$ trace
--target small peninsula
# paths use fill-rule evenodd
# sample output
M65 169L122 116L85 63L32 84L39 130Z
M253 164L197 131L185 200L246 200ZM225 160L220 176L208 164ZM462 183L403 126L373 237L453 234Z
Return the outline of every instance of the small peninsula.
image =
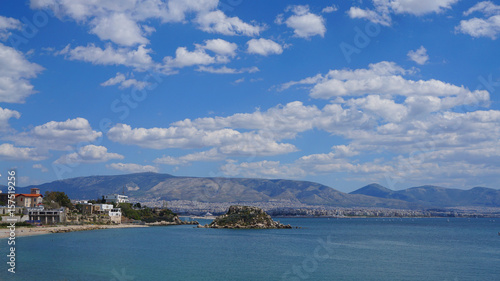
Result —
M278 222L273 220L270 215L269 215L261 209L256 207L234 205L229 207L228 213L222 215L215 218L213 222L207 225L203 226L199 225L198 227L203 228L218 228L241 229L274 229L293 228L289 225L284 225Z

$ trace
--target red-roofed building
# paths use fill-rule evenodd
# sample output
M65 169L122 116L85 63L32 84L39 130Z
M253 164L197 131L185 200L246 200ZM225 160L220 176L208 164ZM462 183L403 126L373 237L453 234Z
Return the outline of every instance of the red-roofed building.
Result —
M32 188L30 194L15 194L16 206L19 207L36 207L42 204L43 197L40 193L40 190L37 188Z

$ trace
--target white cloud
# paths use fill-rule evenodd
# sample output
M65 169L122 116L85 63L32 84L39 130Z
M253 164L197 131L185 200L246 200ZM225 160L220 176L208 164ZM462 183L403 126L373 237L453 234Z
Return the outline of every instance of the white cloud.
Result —
M420 65L422 65L426 63L428 61L429 57L427 54L427 51L425 47L421 46L420 48L414 51L412 50L409 51L407 55L410 59Z
M230 162L224 165L220 168L225 175L230 176L265 178L301 178L307 174L300 168L289 165L283 165L278 161L266 161L254 162L246 162L240 163Z
M201 46L202 45L198 45L199 48L203 48L204 49L209 50L219 55L232 57L236 56L237 44L226 41L222 39L213 39L211 40L207 40L205 41L205 45Z
M34 164L32 167L32 168L37 169L38 169L42 172L44 172L44 173L49 171L46 167L41 164Z
M331 13L336 11L339 9L334 5L330 6L328 6L322 9L322 13Z
M204 45L194 43L195 47L194 51L190 51L185 47L177 47L175 57L168 56L164 57L162 67L165 72L173 72L176 68L180 68L198 65L199 66L204 66L212 64L221 64L230 62L230 59L236 55L237 45L221 39L216 39L212 40L206 40ZM202 71L218 73L227 73L231 72L233 71L226 67L217 70L212 67L208 68L200 67L197 70ZM208 50L215 53L215 57L210 55L205 51Z
M220 161L226 158L226 155L221 154L216 148L212 148L211 150L205 151L188 154L180 157L164 156L160 158L155 159L154 162L160 164L170 165L175 166L182 165L182 166L190 164L192 162L205 162Z
M467 20L460 21L460 25L456 27L456 31L466 34L468 34L473 37L488 37L495 40L500 32L500 5L496 5L489 1L484 1L479 3L478 3L465 12L464 11L464 15L467 16L473 13L478 12L482 13L487 17L483 18L479 18L475 17Z
M112 159L122 159L125 157L116 153L109 153L106 147L102 146L91 145L87 145L80 148L76 152L64 155L57 159L54 163L57 164L63 164L86 163L95 163L104 162L108 161Z
M217 74L233 74L250 73L254 73L259 71L260 70L256 67L244 68L239 69L229 68L225 66L223 66L219 68L215 68L210 66L208 67L204 66L200 66L195 70L201 72L205 72Z
M0 159L16 161L20 160L23 161L38 161L43 160L47 158L47 156L43 155L38 152L36 148L30 147L16 147L13 145L8 143L0 144Z
M247 52L253 54L257 54L265 56L273 54L280 54L284 51L281 45L269 39L259 38L261 39L252 39L247 42Z
M35 127L29 131L16 134L7 138L10 140L14 140L17 144L25 146L33 146L45 150L70 150L72 145L82 142L92 142L103 135L101 132L94 131L87 120L83 118L75 118L60 122L52 121L46 123Z
M283 15L278 15L278 16L275 22L278 24L284 23L288 27L293 29L296 37L306 38L307 39L313 36L319 35L319 36L323 37L326 32L325 20L322 16L311 13L308 5L298 5L294 6L290 6L284 11L287 12L291 11L294 14L290 16L285 20ZM334 7L328 7L332 9L324 8L322 12L328 11L332 12Z
M137 50L131 50L127 48L120 48L116 49L109 45L107 45L105 49L98 47L93 44L90 44L86 46L78 46L72 49L70 45L68 45L62 50L55 53L58 55L64 55L66 59L83 61L98 65L121 65L133 67L138 70L141 71L148 69L154 66L151 56L149 55L152 51L143 45L138 46Z
M92 27L91 32L97 35L102 40L110 40L118 44L126 46L133 46L139 44L143 45L149 43L149 40L143 36L144 33L135 21L124 14L120 13L112 14L107 17L102 17L94 19L90 24Z
M488 16L491 15L495 15L500 14L500 6L493 3L494 2L488 1L485 1L477 3L475 5L468 10L463 13L465 16L469 16L471 14L476 12L480 12Z
M159 172L158 168L150 165L142 165L131 163L111 163L113 164L108 164L105 166L109 169L112 169L127 172L133 173L148 172Z
M237 17L228 17L221 11L218 10L205 13L200 13L194 21L198 24L199 28L203 31L211 33L217 33L225 35L239 35L254 36L258 36L265 27L257 25L252 25L244 22Z
M372 0L375 9L362 9L358 7L351 7L347 13L352 18L363 18L373 22L374 23L389 26L392 22L391 14L410 14L416 16L421 16L432 13L441 13L450 9L452 5L458 2L458 0Z
M138 128L132 129L129 125L123 124L117 124L109 130L107 135L110 140L124 144L156 149L175 148L180 148L187 149L192 148L217 147L222 154L239 156L258 155L266 156L283 154L297 151L296 147L290 144L276 142L272 139L254 132L241 132L231 129L204 130L191 126L178 127L174 126L166 128Z
M145 44L149 42L145 36L151 34L154 30L145 25L139 23L151 20L160 20L164 23L184 22L187 15L193 13L197 14L201 13L205 14L216 9L218 4L218 0L169 0L165 1L147 0L128 0L117 2L113 1L59 0L30 0L30 6L34 9L51 9L58 18L65 19L70 18L81 24L88 24L90 28L90 32L96 34L102 40L110 40L117 44L128 46L139 44Z
M364 110L365 112L369 112L386 120L390 122L398 122L406 118L408 114L408 110L406 106L396 103L391 99L384 99L377 95L370 95L365 98L353 99L348 101L347 104L353 107L359 108Z
M401 14L406 13L416 15L418 16L430 13L440 13L451 8L452 5L458 2L458 0L384 0L384 4L389 6L396 14Z
M314 120L321 117L322 112L315 106L304 106L302 102L297 101L281 106L281 105L271 108L264 112L258 110L252 113L239 113L227 117L201 118L193 120L187 119L172 124L181 128L186 127L195 127L204 130L219 130L225 128L235 128L247 130L259 130L261 134L273 139L294 138L298 132L302 132L312 129Z
M385 26L390 26L392 22L392 20L388 13L380 13L372 10L366 9L362 9L358 7L351 7L347 13L350 17L351 18L355 19L356 18L365 19L370 21L376 24L379 24Z
M109 86L120 84L119 88L122 89L133 87L137 89L141 90L150 85L148 84L150 83L143 81L139 81L135 79L131 78L132 79L127 79L125 75L121 73L117 73L115 77L111 78L104 82L100 84L100 85L104 87Z
M285 89L293 85L308 84L314 85L310 92L310 96L314 98L327 99L339 97L354 96L361 96L367 94L374 94L396 96L411 96L464 97L471 94L477 97L478 102L484 100L486 91L477 90L473 92L461 86L454 85L434 79L417 81L406 79L402 76L411 72L400 67L392 62L378 62L380 63L370 64L368 69L346 70L331 70L325 75L318 75L301 80L296 82L294 81L283 84L281 88Z
M186 47L180 47L176 49L176 54L175 58L169 57L164 57L164 64L166 68L179 68L191 66L196 65L206 65L213 64L217 62L216 58L211 56L205 52L205 50L198 48L193 51L188 51Z
M12 110L5 108L5 109L0 107L0 132L3 131L10 129L9 123L8 122L10 118L14 118L19 119L21 115L18 111Z
M11 34L9 31L14 29L19 31L22 27L22 23L18 20L13 18L0 16L0 40L6 41Z
M29 80L30 78L34 78L44 69L39 65L28 61L22 53L10 47L4 45L0 43L0 102L15 103L24 103L25 99L36 92Z

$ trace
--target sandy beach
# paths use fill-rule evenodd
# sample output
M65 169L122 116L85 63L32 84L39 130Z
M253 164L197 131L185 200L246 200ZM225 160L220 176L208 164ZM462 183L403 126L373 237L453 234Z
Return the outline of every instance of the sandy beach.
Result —
M101 229L122 228L126 228L149 227L146 225L139 225L122 224L118 225L81 225L59 226L54 226L32 227L17 227L15 231L17 237L27 236L40 235L55 233L61 233L79 231L83 231ZM0 239L4 238L8 238L10 234L10 230L7 228L2 228L0 231Z

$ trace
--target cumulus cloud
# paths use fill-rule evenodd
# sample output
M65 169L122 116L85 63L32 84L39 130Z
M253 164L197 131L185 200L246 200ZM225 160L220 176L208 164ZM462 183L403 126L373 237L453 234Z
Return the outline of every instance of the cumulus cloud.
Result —
M427 51L425 47L421 46L420 48L414 51L412 50L409 51L407 55L410 59L420 65L422 65L426 63L428 61L429 57L427 54Z
M110 40L118 44L126 46L133 46L139 44L148 44L150 41L143 36L144 33L135 21L124 14L116 13L106 17L95 18L90 24L92 27L91 32L97 35L102 40Z
M41 164L34 164L32 167L32 168L37 169L38 169L42 172L44 172L44 173L49 171L46 167Z
M204 45L197 45L198 48L209 50L219 55L232 57L236 56L237 44L226 41L222 39L213 39L211 40L206 40Z
M211 56L205 52L205 50L198 48L193 51L188 51L186 47L177 48L175 57L164 57L164 64L166 68L181 68L196 65L206 65L213 64L217 62L216 58Z
M447 10L451 9L452 5L459 1L457 0L372 0L374 9L364 9L352 6L347 13L352 18L361 18L366 19L374 23L388 26L392 24L391 14L410 14L416 16L421 16L432 13L441 13Z
M180 148L187 149L192 148L217 147L222 154L242 156L249 155L261 155L266 156L283 154L296 151L296 147L290 144L284 143L278 143L272 139L254 132L246 132L242 133L233 129L222 129L210 130L200 129L193 126L187 126L181 127L173 126L166 128L138 128L132 129L129 125L123 124L117 124L109 130L107 135L110 140L124 144L156 149L175 148Z
M0 102L15 103L24 103L26 98L36 92L29 80L31 78L35 78L43 69L40 65L29 62L21 52L0 43Z
M406 13L416 15L418 16L430 13L440 13L451 8L452 5L458 2L458 0L384 0L382 5L386 5L397 14L401 14Z
M205 13L201 13L196 17L194 21L198 24L199 28L203 31L211 33L216 33L226 35L239 35L254 36L258 36L265 27L258 25L254 25L246 23L237 17L228 17L221 11L218 10Z
M133 78L127 79L125 75L121 73L117 73L115 77L111 78L104 82L100 84L100 85L104 87L111 86L119 84L119 89L124 89L132 87L141 90L148 86L150 84L147 82L143 81L139 81Z
M240 113L225 117L205 118L200 118L193 120L187 119L173 123L173 125L181 128L186 127L194 127L205 130L219 130L225 128L234 128L248 130L259 130L262 134L274 139L279 140L283 138L294 138L298 132L302 132L312 129L316 119L321 117L322 111L315 106L305 106L301 101L294 101L283 106L281 105L271 108L264 112L258 110L252 113Z
M247 52L253 54L257 54L261 55L266 56L273 54L280 54L284 51L281 45L269 39L259 38L261 39L252 39L247 42Z
M9 122L8 124L9 119L14 118L19 119L21 115L18 111L12 110L5 108L5 109L0 107L0 132L3 131L10 129Z
M392 62L378 62L380 63L370 64L367 69L362 69L350 70L346 69L340 70L331 70L325 75L317 75L313 77L306 78L300 81L292 81L282 85L280 89L286 89L294 85L314 85L310 91L310 96L314 98L327 99L350 96L361 96L367 94L374 94L396 96L409 96L464 97L470 95L476 96L478 102L483 102L486 97L489 101L489 94L485 91L477 90L472 92L464 87L455 85L434 79L417 81L404 78L403 75L411 74L411 70L406 70Z
M158 168L150 165L142 165L131 163L111 163L113 164L108 164L105 166L109 169L111 169L132 173L151 172L155 172L155 173L159 172Z
M47 158L47 156L42 154L38 152L36 148L30 147L17 147L12 144L8 143L4 143L0 145L0 158L4 160L19 161L17 160L24 161L38 161L43 160Z
M390 26L392 22L392 20L389 14L387 13L382 13L368 9L362 9L358 7L352 7L348 10L347 14L348 14L350 18L356 19L356 18L369 20L370 21L376 24L379 24L385 26Z
M302 169L289 165L283 165L278 161L271 161L263 160L265 161L253 162L244 162L242 163L230 162L224 165L220 168L223 173L228 176L251 177L259 178L263 177L268 178L299 178L304 176L307 174Z
M110 45L108 45L103 49L92 44L85 46L78 46L72 49L69 44L62 50L55 53L57 55L64 55L66 59L83 61L98 65L121 65L133 67L141 72L154 66L154 62L149 54L153 51L147 48L143 45L138 46L136 50L125 48L115 48Z
M226 155L221 154L219 150L213 147L212 149L205 151L188 154L180 157L164 156L160 158L155 159L154 162L160 164L176 166L180 165L182 166L187 165L193 162L206 162L219 161L225 159Z
M0 40L5 41L11 34L12 33L8 30L19 30L23 27L20 21L16 19L8 17L0 16Z
M469 35L473 37L488 37L495 40L500 32L500 6L495 4L490 1L484 1L478 3L465 12L464 13L465 16L469 16L469 15L477 12L481 13L485 16L482 18L475 17L467 20L461 20L459 26L456 27L456 31Z
M217 74L233 74L250 73L254 73L259 71L260 70L256 67L244 68L239 69L229 68L225 66L223 66L219 68L215 68L211 66L200 66L195 70L201 72L205 72Z
M334 5L330 6L328 6L322 9L322 13L331 13L336 11L339 9Z
M87 120L83 118L75 118L60 122L56 121L51 121L35 127L29 131L15 134L6 139L12 140L19 145L36 147L45 150L67 150L71 149L71 146L81 142L92 142L103 135L101 132L94 131Z
M195 46L194 51L190 51L185 47L178 47L175 53L175 57L168 56L164 57L163 62L162 69L167 72L171 72L179 68L194 66L205 66L213 64L224 64L229 62L236 55L237 45L221 39L215 39L211 40L207 40L202 44L194 44ZM226 67L217 70L212 67L207 68L205 67L199 67L198 70L201 71L216 73L232 73L237 72ZM207 50L216 54L211 56L207 51Z
M284 24L288 27L294 29L294 36L308 39L317 35L323 37L326 32L325 20L322 16L315 14L311 13L308 5L296 5L294 6L290 6L285 9L285 12L290 12L293 14L286 19L285 20L283 14L278 15L275 21L278 24ZM328 7L324 9L323 8L323 12L334 12L333 7Z
M69 2L65 0L31 0L30 4L32 9L51 9L57 17L65 20L70 19L89 27L89 32L96 35L103 41L110 41L121 46L117 47L109 43L104 48L91 44L73 48L69 45L55 54L63 55L70 60L78 60L100 65L121 65L132 67L138 71L153 69L168 74L178 73L176 68L197 65L206 65L216 63L225 63L236 56L237 45L221 39L206 40L204 45L196 44L195 51L188 51L186 47L178 47L175 57L168 56L164 58L163 64L154 62L151 57L152 50L146 47L149 43L148 36L157 30L146 24L152 20L159 20L163 23L183 23L190 21L200 29L206 32L227 35L257 36L266 26L253 23L247 23L236 17L230 17L218 9L219 0L193 0L139 1L133 0L117 3L106 1L88 1L78 0ZM129 80L129 85L136 84ZM206 52L214 52L214 56Z
M34 9L51 9L58 18L65 19L70 18L81 24L89 25L90 33L96 34L101 40L109 40L117 44L125 46L132 46L140 44L147 44L149 41L145 36L155 31L145 25L140 23L153 19L159 20L164 23L184 22L188 14L197 14L201 13L205 14L216 9L218 4L218 0L179 0L157 1L122 1L118 3L110 1L94 1L76 0L72 1L60 0L30 0L30 6Z
M122 159L125 157L116 153L109 153L106 147L102 146L91 145L87 145L80 148L76 152L64 155L57 159L54 163L57 164L63 164L86 163L95 163L104 162L108 161L112 159Z

